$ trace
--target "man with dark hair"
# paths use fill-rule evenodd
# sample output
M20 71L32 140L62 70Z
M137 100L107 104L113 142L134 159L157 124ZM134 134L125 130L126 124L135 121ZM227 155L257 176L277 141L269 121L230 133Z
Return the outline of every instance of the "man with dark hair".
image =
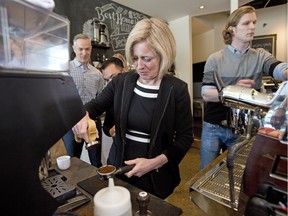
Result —
M116 57L112 57L103 62L103 64L101 66L101 70L104 80L107 82L111 81L113 77L114 77L120 73L122 73L124 68L124 66L122 60Z
M120 54L115 54L115 55L104 62L101 66L101 70L104 80L107 82L111 81L114 77L121 73L126 72L127 68L127 64L125 58ZM103 131L106 136L111 137L114 141L115 134L116 134L114 122L113 111L113 107L105 112L105 119L103 125ZM110 164L109 158L106 164Z

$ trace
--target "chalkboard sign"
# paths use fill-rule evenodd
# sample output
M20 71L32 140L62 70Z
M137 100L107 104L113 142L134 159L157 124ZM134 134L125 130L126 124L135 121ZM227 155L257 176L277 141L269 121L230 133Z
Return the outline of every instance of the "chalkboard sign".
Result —
M130 32L136 23L142 19L148 17L147 15L111 1L109 0L55 0L55 7L54 12L60 15L62 15L68 18L70 22L70 37L71 43L74 36L79 33L84 33L88 35L93 39L93 21L97 20L98 21L106 26L105 30L108 36L107 40L109 44L109 48L106 53L108 55L107 57L111 56L115 53L121 53L123 56L125 51L124 51L127 38Z
M276 39L277 35L275 34L273 34L271 35L255 36L251 44L251 47L254 48L263 48L269 52L276 57Z

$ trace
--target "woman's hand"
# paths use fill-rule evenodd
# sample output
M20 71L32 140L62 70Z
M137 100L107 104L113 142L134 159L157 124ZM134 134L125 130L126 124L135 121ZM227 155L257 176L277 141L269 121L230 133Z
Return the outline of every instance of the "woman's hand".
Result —
M130 171L124 174L129 178L131 177L134 176L140 177L153 170L155 170L162 167L164 164L168 162L168 161L167 157L163 154L151 159L143 158L137 158L133 160L124 161L126 165L130 165L135 164L134 168Z
M109 133L111 137L115 137L116 132L115 129L115 124L111 129L110 127Z
M89 140L87 132L88 128L88 120L90 119L87 111L86 114L72 129L73 133L79 138L80 138L84 139L88 144L89 142Z

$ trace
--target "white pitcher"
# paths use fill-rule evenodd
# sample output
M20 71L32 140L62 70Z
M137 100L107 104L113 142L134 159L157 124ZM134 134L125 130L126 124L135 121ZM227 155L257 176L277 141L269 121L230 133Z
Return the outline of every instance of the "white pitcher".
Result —
M94 199L94 216L132 216L132 208L130 192L125 188L121 186L116 186L115 187L113 178L109 178L109 182L108 187L102 189L95 194Z

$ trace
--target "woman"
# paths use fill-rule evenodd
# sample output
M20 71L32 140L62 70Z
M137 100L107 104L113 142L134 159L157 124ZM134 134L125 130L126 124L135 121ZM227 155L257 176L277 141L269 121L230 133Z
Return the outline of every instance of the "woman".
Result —
M155 195L163 199L169 196L180 182L179 164L189 149L193 141L191 105L187 84L179 79L175 77L167 75L168 70L174 61L176 54L176 47L175 40L167 24L161 20L156 18L147 18L138 22L128 36L125 49L127 60L137 70L134 72L122 73L112 79L103 91L97 97L86 104L87 114L73 129L74 133L78 136L87 140L87 122L89 118L94 119L110 107L113 107L116 131L115 140L111 148L115 154L109 156L109 161L117 167L124 165L135 164L134 168L123 176L122 179L139 188Z

